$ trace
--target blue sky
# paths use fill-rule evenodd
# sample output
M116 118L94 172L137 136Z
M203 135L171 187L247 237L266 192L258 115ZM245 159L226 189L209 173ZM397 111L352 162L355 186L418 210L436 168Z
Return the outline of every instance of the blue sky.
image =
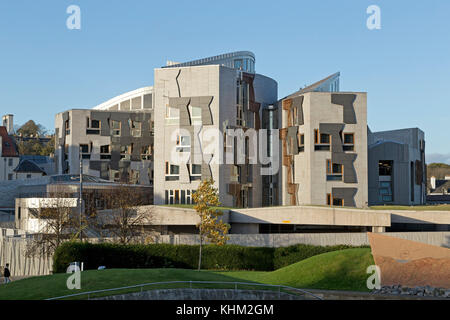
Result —
M239 50L250 50L256 54L256 71L278 80L280 97L337 71L341 71L341 91L368 91L368 123L373 131L419 126L426 134L428 161L442 161L450 164L450 140L448 128L450 124L450 22L448 18L450 4L449 0L415 1L392 0L250 1L175 1L171 2L134 0L73 0L43 1L2 0L0 4L0 114L14 113L17 125L33 119L53 131L55 114L70 108L89 108L126 91L153 84L153 69L164 65L167 60L184 61ZM81 8L81 30L66 29L67 7L73 3ZM367 7L374 4L381 8L381 30L370 30L366 27Z

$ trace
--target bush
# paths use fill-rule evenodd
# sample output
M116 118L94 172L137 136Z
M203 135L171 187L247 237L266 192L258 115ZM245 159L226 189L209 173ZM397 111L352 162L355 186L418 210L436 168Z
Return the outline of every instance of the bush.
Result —
M109 243L99 244L72 242L66 242L57 248L54 255L53 271L56 273L65 272L70 262L83 261L85 270L95 269L103 265L109 268L175 268L196 269L198 265L199 245L172 245L168 244L130 245L113 244ZM241 270L271 271L322 253L349 248L352 246L330 246L326 247L307 245L296 245L288 247L273 248L263 247L247 247L236 245L215 246L217 245L207 245L203 246L202 269Z
M65 272L70 262L83 261L85 270L95 269L103 265L109 268L164 268L171 267L178 268L195 269L198 265L199 245L181 245L159 244L139 245L97 244L74 242L66 242L56 249L53 259L54 260L53 269L54 273ZM203 249L202 262L202 269L248 270L268 271L273 269L273 248L255 248L232 245L221 246L205 245Z

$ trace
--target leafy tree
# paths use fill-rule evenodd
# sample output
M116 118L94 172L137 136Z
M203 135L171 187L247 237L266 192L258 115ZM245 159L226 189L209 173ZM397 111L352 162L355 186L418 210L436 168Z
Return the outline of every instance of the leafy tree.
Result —
M36 124L33 120L29 120L17 130L17 134L23 137L37 137L42 136L46 132L45 128L41 125Z
M55 145L54 140L55 139L54 135L53 135L50 141L44 144L40 141L38 139L34 139L25 141L21 141L17 143L18 150L19 154L24 155L36 155L49 156L50 154L54 154L55 149Z
M230 226L218 218L223 215L223 211L213 208L215 207L220 206L218 189L214 187L214 182L213 178L208 180L203 180L196 192L192 196L195 204L194 208L200 216L200 221L198 225L200 242L199 254L198 271L201 267L202 251L203 242L205 238L215 245L224 245L229 238L227 235Z

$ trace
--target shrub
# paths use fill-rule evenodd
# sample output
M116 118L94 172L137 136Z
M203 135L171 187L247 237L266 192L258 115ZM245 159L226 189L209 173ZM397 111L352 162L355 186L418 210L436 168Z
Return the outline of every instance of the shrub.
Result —
M174 268L197 269L199 245L181 245L159 244L140 245L140 244L127 245L106 243L100 244L73 242L65 242L57 248L54 255L53 271L56 273L65 272L70 262L83 261L85 270L95 269L103 265L109 268ZM326 247L307 245L298 245L277 248L261 247L249 247L234 245L217 246L213 245L206 245L203 250L202 269L241 270L271 271L322 253L353 247L343 245Z
M53 269L55 273L65 272L70 262L83 261L85 270L96 269L102 265L112 268L164 268L168 267L194 269L197 267L198 260L199 246L195 245L181 245L159 244L139 245L97 244L73 242L66 242L57 248L53 258L54 260ZM204 248L204 257L202 263L202 269L248 270L268 271L273 269L273 248L255 248L232 245L221 246L207 245Z

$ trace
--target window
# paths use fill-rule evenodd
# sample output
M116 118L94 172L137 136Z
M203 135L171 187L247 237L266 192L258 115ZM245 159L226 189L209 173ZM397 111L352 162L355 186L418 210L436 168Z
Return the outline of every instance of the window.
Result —
M107 159L111 159L110 148L110 146L108 145L102 145L104 146L100 146L100 159L102 160Z
M243 109L241 105L239 103L236 108L236 125L239 126L243 126Z
M142 146L141 149L141 159L144 160L151 160L152 153L152 146L148 145L150 146Z
M330 135L328 134L320 134L319 130L317 129L314 130L314 135L315 151L329 151L330 149Z
M165 116L166 120L166 124L171 124L171 125L180 123L179 122L179 109L175 108L171 108L167 103L166 106L166 112Z
M100 128L101 124L99 120L94 120L90 120L89 117L87 119L87 123L86 134L100 134ZM89 119L90 121L89 123Z
M333 197L333 206L344 206L344 200L342 199Z
M192 196L194 192L193 190L165 190L165 204L193 204L192 197Z
M342 164L338 164L332 163L331 159L326 161L327 181L342 181L343 167L343 165Z
M243 66L243 60L241 59L238 59L234 60L234 68L240 70L242 70Z
M344 133L344 144L354 144L354 134L352 133Z
M141 131L142 123L138 121L130 121L131 135L134 137L141 137Z
M91 128L96 129L100 129L100 121L98 120L92 120L91 123Z
M240 182L240 171L241 167L237 165L231 165L230 176L230 182Z
M186 204L190 204L192 203L191 194L191 190L186 190Z
M197 164L191 164L191 180L201 180L201 165Z
M327 205L331 205L331 194L327 194Z
M380 160L379 163L379 176L392 176L393 162L394 161L388 160Z
M190 104L188 108L189 112L191 121L191 125L202 125L202 109L199 107L195 107L191 105Z
M191 150L191 137L189 136L177 136L176 149L177 152L190 152Z
M26 178L29 179L31 179L32 175L31 174L27 174Z
M320 144L330 144L330 135L328 134L320 134Z
M129 144L131 145L124 145L120 147L120 148L121 159L125 159L124 158L129 160L131 155L133 152L133 143Z
M391 202L393 201L392 186L392 182L390 181L380 181L379 184L379 201L382 202Z
M8 174L8 180L13 180L13 174Z
M298 138L299 152L304 152L304 145L305 139L304 134L298 134Z
M8 165L9 167L13 166L13 160L14 159L10 158L8 160Z
M65 133L66 135L70 135L70 119L69 119L65 121Z
M154 134L154 121L150 119L149 122L149 127L150 135L153 136Z
M119 121L112 120L111 123L111 127L112 135L115 136L120 136L121 134L121 122Z
M354 151L354 143L355 139L354 137L354 133L344 133L343 142L343 150L346 151Z
M170 163L166 161L165 166L165 180L168 181L175 181L179 180L179 165L174 165L168 164Z
M91 156L90 151L90 146L87 144L80 144L80 150L81 158L84 159L90 159Z

